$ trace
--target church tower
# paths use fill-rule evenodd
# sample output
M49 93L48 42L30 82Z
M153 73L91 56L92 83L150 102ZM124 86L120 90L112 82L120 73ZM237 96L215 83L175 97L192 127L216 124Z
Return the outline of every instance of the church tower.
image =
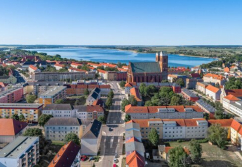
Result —
M168 54L167 53L162 51L163 52L160 52L156 53L156 63L157 61L160 65L160 68L162 72L165 71L167 72L168 70Z

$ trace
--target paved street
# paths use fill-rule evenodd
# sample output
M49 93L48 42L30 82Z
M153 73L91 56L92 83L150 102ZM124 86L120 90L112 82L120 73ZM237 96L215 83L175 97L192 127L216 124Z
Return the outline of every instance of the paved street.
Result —
M110 82L111 88L113 89L114 93L113 104L111 108L110 109L109 114L107 120L106 126L103 127L102 135L103 133L103 135L101 143L101 156L103 157L100 163L97 164L97 166L108 167L112 167L114 163L113 160L116 152L118 155L122 155L123 142L124 122L122 118L123 116L120 105L121 105L121 101L124 96L118 86L118 82Z

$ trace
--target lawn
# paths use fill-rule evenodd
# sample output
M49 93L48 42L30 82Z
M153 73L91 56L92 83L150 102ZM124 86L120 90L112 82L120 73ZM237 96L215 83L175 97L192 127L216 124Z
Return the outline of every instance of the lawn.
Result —
M198 165L194 165L192 166L201 167L223 167L237 167L241 166L241 160L234 152L227 150L223 150L214 145L210 145L207 143L201 143L203 151L202 155L202 159L203 159L202 163ZM182 147L186 146L185 147L189 148L189 142L180 142L182 143L174 142L169 142L170 146L175 147L181 145Z

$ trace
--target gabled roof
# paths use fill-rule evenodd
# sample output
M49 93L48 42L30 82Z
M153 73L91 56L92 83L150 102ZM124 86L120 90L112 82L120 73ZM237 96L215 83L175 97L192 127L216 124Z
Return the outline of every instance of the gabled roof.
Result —
M47 126L81 126L81 124L82 124L80 119L76 118L60 117L53 117L55 118L50 118L50 120L44 125Z
M25 122L21 122L14 119L9 119L1 118L0 121L0 136L10 136L15 135L17 134L25 128L28 124Z
M137 142L141 142L139 140L134 137L133 137L129 139L124 143Z
M229 90L225 90L226 95L230 95L230 94L236 97L242 97L242 89L233 89Z
M38 68L37 67L33 65L29 65L29 69L30 68L33 70L38 70Z
M160 66L158 62L131 62L130 65L133 73L145 73L143 72L152 73L160 73L161 71Z
M82 139L95 139L99 137L97 136L99 136L102 124L102 123L98 121L95 119L94 121L87 126L84 133L82 137Z
M217 93L220 89L211 85L209 85L205 88L215 93Z
M47 104L43 110L71 110L74 108L69 104Z
M68 167L72 165L80 149L80 146L79 146L73 142L71 140L70 142L64 145L55 156L51 162L50 163L48 167Z
M205 77L212 77L214 79L223 80L225 78L221 75L214 74L208 73L203 76Z
M231 124L231 128L232 128L238 132L240 130L241 126L241 124L234 119L233 120Z
M126 156L126 163L128 166L129 167L144 167L145 165L145 158L138 153L138 152L135 151L130 154Z
M218 120L208 120L209 124L219 124L223 127L230 127L232 123L233 119L222 119Z
M240 99L231 94L228 95L223 98L225 98L231 101L240 101Z

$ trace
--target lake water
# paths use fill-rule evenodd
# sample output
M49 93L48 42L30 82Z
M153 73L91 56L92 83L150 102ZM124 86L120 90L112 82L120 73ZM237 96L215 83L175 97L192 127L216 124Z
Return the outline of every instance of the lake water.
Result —
M146 61L153 62L155 61L155 53L137 53L130 51L118 50L114 49L84 48L55 48L53 49L26 49L28 50L46 53L49 55L54 55L58 54L62 56L60 57L66 58L70 58L78 60L84 60L98 62L104 62L115 63L119 62L128 64L128 62L142 62ZM192 67L206 63L216 60L216 59L209 58L197 57L182 56L174 54L169 54L169 59L168 59L170 68L171 67L182 67L180 66L187 67Z

